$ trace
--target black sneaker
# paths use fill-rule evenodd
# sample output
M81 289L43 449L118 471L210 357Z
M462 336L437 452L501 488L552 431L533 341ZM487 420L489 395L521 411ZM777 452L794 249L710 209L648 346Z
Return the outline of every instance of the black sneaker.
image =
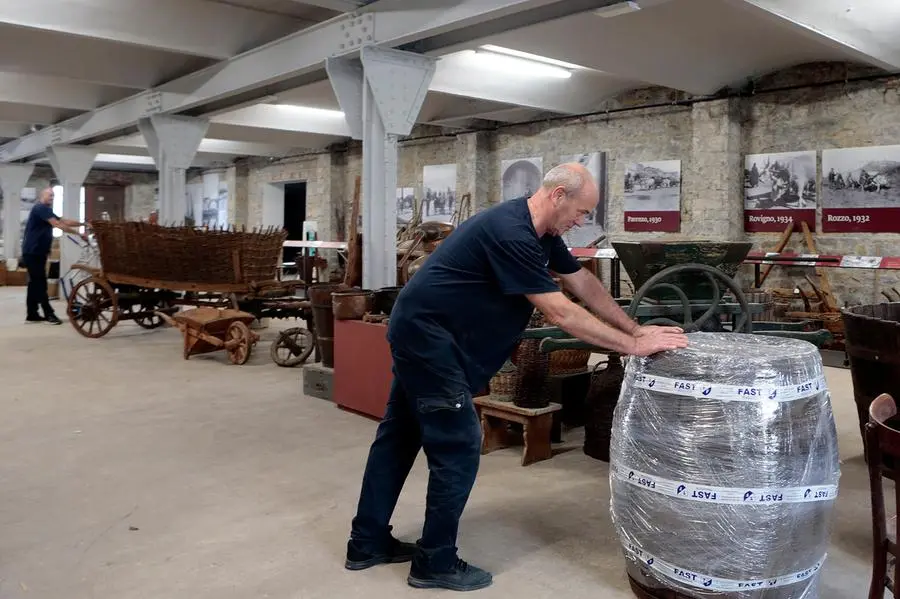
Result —
M366 569L376 565L392 563L403 563L411 561L416 551L416 545L411 543L402 542L392 537L390 545L386 552L377 554L370 554L359 550L355 545L353 540L348 541L345 565L345 569L357 571Z
M32 324L37 323L46 322L46 319L44 317L37 315L39 316L27 316L25 320L26 324Z
M408 577L408 584L414 588L425 589L438 588L457 591L472 591L486 588L492 584L492 575L483 569L473 566L459 558L453 569L447 572L439 572L429 573L418 571L414 562Z
M54 315L52 315L46 318L46 322L47 322L52 325L61 325L62 323L63 322Z

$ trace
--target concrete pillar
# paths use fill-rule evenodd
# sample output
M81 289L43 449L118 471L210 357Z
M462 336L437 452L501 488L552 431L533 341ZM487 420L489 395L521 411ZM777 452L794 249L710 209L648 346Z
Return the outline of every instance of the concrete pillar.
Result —
M473 215L489 206L490 158L491 132L472 132L462 134L456 137L457 175L457 202L466 193L471 194L472 200L471 207Z
M15 259L21 256L21 216L20 212L21 198L21 191L26 185L34 170L34 164L19 165L15 164L2 164L0 168L0 190L2 190L2 212L0 218L2 222L3 250L2 254L5 259Z
M186 171L190 167L209 126L209 120L182 116L154 115L139 121L138 125L159 173L159 223L164 224L180 224L191 218L195 225L200 219L200 215L194 215L187 198L186 187Z
M89 148L65 146L53 146L47 149L47 156L63 190L63 208L61 217L78 221L80 217L80 207L81 189L97 155L97 151ZM79 247L70 241L64 236L60 242L60 272L61 276L68 272L71 266L78 258L80 251Z
M687 239L704 239L722 241L731 241L743 239L743 168L741 151L742 137L741 113L742 105L740 99L723 99L695 104L692 108L693 134L690 163L683 165L684 179L682 215L690 215L682 221L682 236Z
M411 133L435 71L437 59L403 51L366 46L361 49L359 60L345 57L328 58L326 68L337 98L346 118L353 137L363 141L362 209L363 261L363 287L371 289L396 285L396 198L398 151L397 137Z

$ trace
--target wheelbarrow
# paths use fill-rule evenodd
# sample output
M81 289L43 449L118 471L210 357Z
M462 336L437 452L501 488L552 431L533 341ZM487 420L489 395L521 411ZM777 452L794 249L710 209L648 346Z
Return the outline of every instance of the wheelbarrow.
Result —
M232 309L205 307L199 307L177 312L172 316L160 311L155 312L164 320L182 331L184 339L184 359L188 359L190 356L224 350L233 364L242 365L248 361L253 347L260 339L259 335L249 329L249 325L255 320L255 316L249 313Z

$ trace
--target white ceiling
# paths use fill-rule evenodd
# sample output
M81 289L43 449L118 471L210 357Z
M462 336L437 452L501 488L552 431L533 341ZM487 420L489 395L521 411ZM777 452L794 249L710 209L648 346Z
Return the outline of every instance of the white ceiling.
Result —
M604 18L590 11L518 28L509 14L496 14L511 24L507 31L460 43L449 37L424 49L441 59L418 121L454 128L523 121L549 114L576 114L599 110L605 99L630 89L658 85L695 94L707 94L786 67L817 61L850 61L900 71L900 2L891 0L638 0L639 9ZM412 12L435 9L433 0L51 0L4 0L0 5L0 141L6 150L18 147L17 137L83 115L74 125L92 120L92 111L206 68L188 81L215 84L219 66L253 50L364 5L385 19L396 19L398 30ZM350 132L338 111L338 104L323 69L311 69L297 87L246 86L247 99L238 107L200 111L213 121L196 159L197 166L227 162L244 155L277 156L302 148L322 148L348 138ZM496 68L473 51L486 43L579 65L569 79L540 79L529 69ZM105 158L147 156L146 144L130 125L117 132L97 129L103 136L89 136ZM546 7L554 0L517 0L517 8ZM470 0L444 0L436 6L451 13ZM181 81L161 89L190 97ZM471 24L462 20L454 25L458 31ZM615 0L597 0L593 5L602 6ZM453 29L435 27L442 35ZM571 0L584 7L592 2Z

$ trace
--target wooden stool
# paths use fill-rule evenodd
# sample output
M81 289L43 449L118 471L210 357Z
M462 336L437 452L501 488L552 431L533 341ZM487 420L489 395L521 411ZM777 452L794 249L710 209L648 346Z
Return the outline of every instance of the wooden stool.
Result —
M522 466L552 458L551 434L553 426L553 414L563 408L560 404L552 403L544 408L532 409L519 407L508 401L498 401L489 396L473 398L480 416L483 432L482 455L496 450L512 446L513 444L508 437L506 423L513 422L523 425L524 431L523 438L524 442Z

